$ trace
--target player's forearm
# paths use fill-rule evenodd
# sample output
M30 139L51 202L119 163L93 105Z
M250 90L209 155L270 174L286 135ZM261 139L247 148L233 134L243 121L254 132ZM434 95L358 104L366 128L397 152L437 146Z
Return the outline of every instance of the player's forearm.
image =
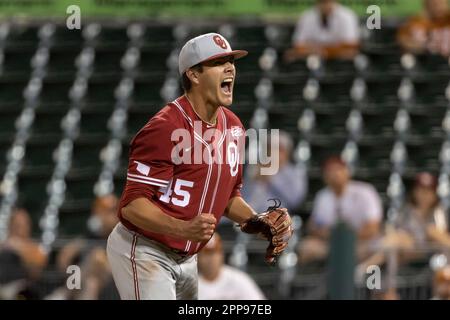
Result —
M134 225L141 229L156 233L165 234L180 238L184 238L184 229L185 221L172 217L162 211L162 210L147 199L143 198L139 198L134 200L124 207L121 212L123 217Z
M257 214L245 201L242 197L238 196L230 199L227 207L225 211L225 215L231 220L239 224L241 224L252 217Z

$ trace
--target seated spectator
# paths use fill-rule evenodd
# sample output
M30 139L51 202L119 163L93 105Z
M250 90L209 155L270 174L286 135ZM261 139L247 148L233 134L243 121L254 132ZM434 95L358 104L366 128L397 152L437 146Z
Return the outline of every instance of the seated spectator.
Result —
M117 212L118 204L118 198L112 194L97 197L92 206L91 215L90 219L88 221L88 227L89 231L87 235L88 238L95 239L106 240L113 229L118 222Z
M105 249L98 247L94 247L84 256L80 262L81 278L80 288L68 289L64 280L64 284L54 290L43 299L47 300L89 300L118 299L118 294L114 292L116 290L112 281L111 272L107 258ZM60 272L66 272L68 266L76 263L72 263L62 266L60 263L58 266ZM67 250L68 246L63 249ZM61 263L62 259L57 262ZM63 266L64 270L61 270Z
M286 132L280 130L279 140L279 144L274 146L274 150L279 150L279 171L274 175L261 175L261 166L255 165L247 167L246 173L244 179L245 181L242 192L243 196L250 205L258 212L263 212L267 210L268 206L272 205L267 199L278 198L281 202L283 207L285 207L291 212L295 212L299 207L305 197L307 190L307 179L305 170L290 162L293 146L292 137Z
M32 223L28 212L22 208L15 208L11 214L9 221L7 239L2 243L0 243L0 299L34 299L38 298L38 294L34 285L39 279L45 266L47 265L47 254L42 247L31 238L32 234Z
M317 5L313 8L304 12L301 16L297 24L293 37L293 48L289 49L285 54L285 60L289 62L315 54L320 56L325 59L352 59L359 51L359 21L357 15L350 9L339 4L337 0L317 0Z
M338 220L345 222L355 230L358 240L358 258L362 259L366 253L365 248L371 240L373 240L379 236L380 227L383 214L382 204L376 189L368 183L351 180L349 169L345 163L341 158L334 156L326 160L323 167L323 176L327 187L321 190L316 196L314 202L313 211L308 223L308 234L301 242L299 250L299 263L306 263L319 260L324 260L328 255L328 242L331 228L335 225Z
M427 172L417 174L410 198L400 211L391 228L387 228L378 251L364 262L364 266L373 264L382 265L386 262L385 249L397 250L397 258L399 263L420 262L427 263L429 256L434 252L430 251L430 244L436 251L441 247L445 249L450 248L450 237L446 211L440 202L437 193L437 181L436 177Z
M110 269L107 260L105 247L107 238L118 221L117 212L118 198L114 195L110 194L96 198L92 205L91 216L88 221L88 232L84 238L79 238L75 239L70 242L60 250L56 258L56 266L59 273L67 277L66 271L68 266L72 265L76 265L80 266L82 273L82 290L68 290L65 285L65 280L63 285L57 288L46 297L46 299L59 300L72 300L87 299L91 300L102 299L118 299L119 297L113 281Z
M410 236L414 242L414 248L425 248L428 242L430 243L450 248L450 236L448 228L447 214L445 209L440 202L437 192L437 181L436 177L428 173L421 173L416 176L410 199L401 211L396 222L397 228L406 231Z
M251 277L245 273L239 270L224 264L224 255L221 238L216 232L203 249L198 253L198 267L199 271L198 294L199 300L261 300L265 299L264 295Z
M383 289L383 286L381 290L374 290L371 299L374 300L399 300L401 299L399 294L396 288L392 287L390 287Z
M425 53L438 54L446 57L450 56L450 9L447 0L424 0L424 12L420 15L411 18L398 30L397 39L402 48L406 51L418 54Z
M435 300L450 300L450 265L447 265L435 271L433 282L433 289L434 295L432 299Z
M8 233L6 240L0 247L3 252L8 251L18 256L21 263L31 278L37 278L47 263L47 255L41 246L32 239L32 223L28 212L22 208L16 208L12 213L9 220Z

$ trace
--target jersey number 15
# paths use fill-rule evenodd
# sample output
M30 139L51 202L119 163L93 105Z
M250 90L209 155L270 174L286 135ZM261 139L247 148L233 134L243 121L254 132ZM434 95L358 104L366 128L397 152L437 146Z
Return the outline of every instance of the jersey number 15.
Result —
M185 188L193 188L194 182L181 179L176 180L174 188L172 190L173 178L169 184L164 194L160 196L159 200L166 203L172 202L175 206L186 207L189 203L190 199L190 195L189 191L182 189Z

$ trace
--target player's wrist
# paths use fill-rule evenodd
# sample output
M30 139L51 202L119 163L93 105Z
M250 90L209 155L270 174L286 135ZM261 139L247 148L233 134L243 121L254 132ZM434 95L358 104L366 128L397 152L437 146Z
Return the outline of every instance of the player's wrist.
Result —
M187 237L186 232L187 228L187 224L188 222L186 221L174 218L173 221L173 223L171 224L173 227L173 235L184 239Z

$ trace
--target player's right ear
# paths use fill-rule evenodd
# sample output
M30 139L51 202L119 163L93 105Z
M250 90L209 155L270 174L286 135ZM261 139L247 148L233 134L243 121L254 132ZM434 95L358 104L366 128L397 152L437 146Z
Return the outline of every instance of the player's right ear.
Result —
M189 69L186 71L186 75L191 82L192 83L199 84L199 80L198 75L199 77L199 72L197 70L191 69Z

